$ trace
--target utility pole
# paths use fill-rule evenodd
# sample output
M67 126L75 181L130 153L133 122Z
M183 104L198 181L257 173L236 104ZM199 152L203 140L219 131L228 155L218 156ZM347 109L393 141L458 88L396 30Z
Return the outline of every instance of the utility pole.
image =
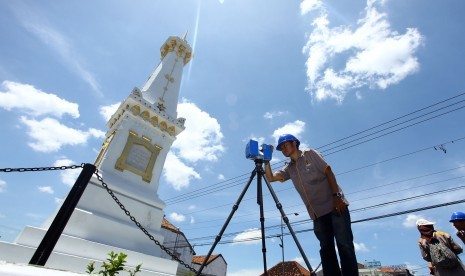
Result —
M284 233L283 233L284 228L283 219L281 215L281 234L280 238L281 244L279 244L282 250L282 276L284 276L285 271L284 264ZM296 213L293 213L294 216L298 216L300 214Z

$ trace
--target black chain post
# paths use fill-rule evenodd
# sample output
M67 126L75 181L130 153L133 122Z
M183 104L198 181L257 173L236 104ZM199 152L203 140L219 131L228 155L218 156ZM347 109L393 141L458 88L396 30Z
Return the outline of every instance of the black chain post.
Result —
M96 169L95 165L89 164L84 164L83 169L80 174L73 187L66 198L56 217L53 221L45 235L30 261L28 264L44 266L52 252L68 221L81 197L88 183Z

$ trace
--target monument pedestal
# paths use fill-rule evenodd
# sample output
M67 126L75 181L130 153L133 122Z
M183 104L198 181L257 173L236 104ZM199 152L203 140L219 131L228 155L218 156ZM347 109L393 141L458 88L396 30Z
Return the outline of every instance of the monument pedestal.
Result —
M143 275L176 275L178 265L176 261L161 258L161 249L146 235L137 227L113 199L98 179L93 176L66 226L45 266L58 269L64 269L77 272L85 272L88 264L94 261L96 270L100 270L100 266L108 257L108 253L112 251L116 253L122 252L127 255L127 266L132 267L142 263ZM162 244L164 239L160 232L164 203L157 199L148 199L146 194L139 194L137 190L130 192L126 190L124 195L111 187L112 176L108 174L108 185L118 199L138 222L158 241ZM29 226L24 229L14 243L0 243L0 259L11 262L28 263L57 213L57 212L39 228Z
M139 253L125 249L94 242L62 234L45 266L51 268L83 273L87 270L87 265L92 262L95 262L94 266L97 273L101 268L101 264L109 257L108 253L112 251L116 253L122 252L127 255L125 266L129 269L133 270L138 264L142 264L142 270L136 275L145 276L159 276L176 275L178 263L170 260ZM25 227L15 244L0 242L0 259L8 262L28 264L38 245L46 233L46 229L31 227Z

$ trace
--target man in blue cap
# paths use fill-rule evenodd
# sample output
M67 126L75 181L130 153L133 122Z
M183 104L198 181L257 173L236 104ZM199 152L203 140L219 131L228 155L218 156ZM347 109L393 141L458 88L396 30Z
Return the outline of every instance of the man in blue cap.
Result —
M465 243L465 213L461 212L454 212L451 216L450 222L452 222L454 226L457 230L456 235L460 238L463 243Z
M322 263L324 275L333 276L358 276L358 268L353 241L353 236L351 228L351 223L349 211L347 207L349 204L336 180L335 176L330 167L323 158L320 153L312 149L301 151L299 149L300 141L290 133L279 136L277 150L282 151L283 155L292 159L282 169L273 173L270 166L269 162L265 162L265 173L266 177L269 182L278 181L282 182L291 179L296 189L304 202L308 212L314 223L314 231L316 236L320 242L320 255ZM340 269L335 247L334 239L336 241L341 265Z

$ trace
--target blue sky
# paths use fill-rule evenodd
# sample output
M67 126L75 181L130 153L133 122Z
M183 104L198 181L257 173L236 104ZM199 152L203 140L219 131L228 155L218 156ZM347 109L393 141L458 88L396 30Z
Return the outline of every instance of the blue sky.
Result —
M464 199L463 182L465 175L464 86L465 82L463 21L464 1L370 1L271 1L267 0L151 1L10 1L0 0L0 114L2 121L0 168L56 166L94 162L107 129L105 123L120 102L126 98L135 86L141 88L149 75L159 62L161 46L170 35L182 36L185 32L195 55L184 70L178 115L187 118L186 129L174 143L160 180L159 196L167 202L166 216L191 239L198 255L206 254L250 176L255 163L244 158L244 147L251 138L267 143L275 143L279 133L292 132L301 139L303 146L317 148L325 155L350 202L353 221ZM62 172L0 173L0 236L2 241L12 241L26 225L39 226L55 209L68 192L79 172L67 170ZM353 224L358 262L377 260L384 265L405 264L420 275L426 273L426 262L421 259L417 243L418 233L413 224L419 217L437 221L437 228L447 232L454 232L448 220L452 211L464 211L465 205L459 204ZM256 235L260 227L255 179L221 240L232 243L219 244L214 252L223 254L228 264L228 275L259 275L263 270L260 240L237 242ZM313 233L305 230L313 227L291 182L272 184L287 214L298 213L289 217L308 258L315 268L319 262L319 245ZM280 234L280 216L271 197L265 192L266 235ZM267 262L269 268L282 259L279 238L267 239ZM285 260L302 260L291 237L285 236ZM285 160L279 152L274 154L272 168L280 168Z

